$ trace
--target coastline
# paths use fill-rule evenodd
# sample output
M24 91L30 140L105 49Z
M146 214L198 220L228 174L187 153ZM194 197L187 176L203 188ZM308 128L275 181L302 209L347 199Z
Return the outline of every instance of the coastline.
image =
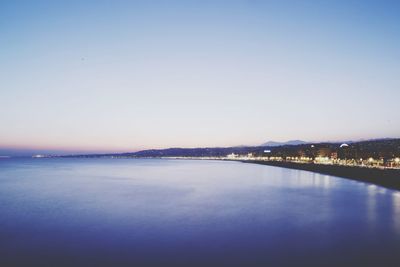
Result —
M315 164L309 164L290 162L274 161L270 161L244 160L240 162L249 163L265 165L286 168L292 169L309 171L317 173L330 175L373 184L381 186L389 189L400 190L400 169L384 169L348 166L333 165Z

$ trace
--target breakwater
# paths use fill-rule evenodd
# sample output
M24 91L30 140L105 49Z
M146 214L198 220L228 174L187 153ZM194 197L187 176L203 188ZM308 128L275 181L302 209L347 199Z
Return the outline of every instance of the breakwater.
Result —
M382 186L388 188L393 189L400 190L400 169L384 169L361 167L350 166L334 165L329 165L309 163L302 163L279 161L263 161L251 160L249 161L243 161L243 162L260 164L279 167L302 170L315 172L323 174L331 175L374 184Z

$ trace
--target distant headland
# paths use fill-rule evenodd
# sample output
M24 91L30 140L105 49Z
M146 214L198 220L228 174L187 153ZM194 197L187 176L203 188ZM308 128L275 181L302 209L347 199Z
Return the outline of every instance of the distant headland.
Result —
M284 161L302 163L308 163L338 165L384 168L400 168L400 138L390 139L381 139L343 143L342 142L336 143L327 142L315 143L308 143L303 141L299 144L292 144L286 143L282 145L276 145L274 141L273 145L249 146L219 147L193 148L178 148L156 149L143 150L135 152L121 153L93 154L65 155L60 157L102 157L125 158L187 158L210 159L249 160L276 161Z

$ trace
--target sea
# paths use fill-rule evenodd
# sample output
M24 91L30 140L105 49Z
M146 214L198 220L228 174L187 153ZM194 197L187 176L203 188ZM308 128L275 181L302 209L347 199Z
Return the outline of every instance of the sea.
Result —
M254 164L229 161L154 159L70 158L0 158L0 266L176 266L400 266L400 192L370 184L311 172Z

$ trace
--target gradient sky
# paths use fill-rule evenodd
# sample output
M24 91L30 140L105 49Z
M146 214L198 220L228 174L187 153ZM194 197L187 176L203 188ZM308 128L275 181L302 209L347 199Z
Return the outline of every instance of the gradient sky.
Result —
M310 141L362 139L386 137L400 137L400 1L153 1L33 1L0 0L0 148L15 149L86 151L133 151L145 148L256 145L271 140L301 139Z

